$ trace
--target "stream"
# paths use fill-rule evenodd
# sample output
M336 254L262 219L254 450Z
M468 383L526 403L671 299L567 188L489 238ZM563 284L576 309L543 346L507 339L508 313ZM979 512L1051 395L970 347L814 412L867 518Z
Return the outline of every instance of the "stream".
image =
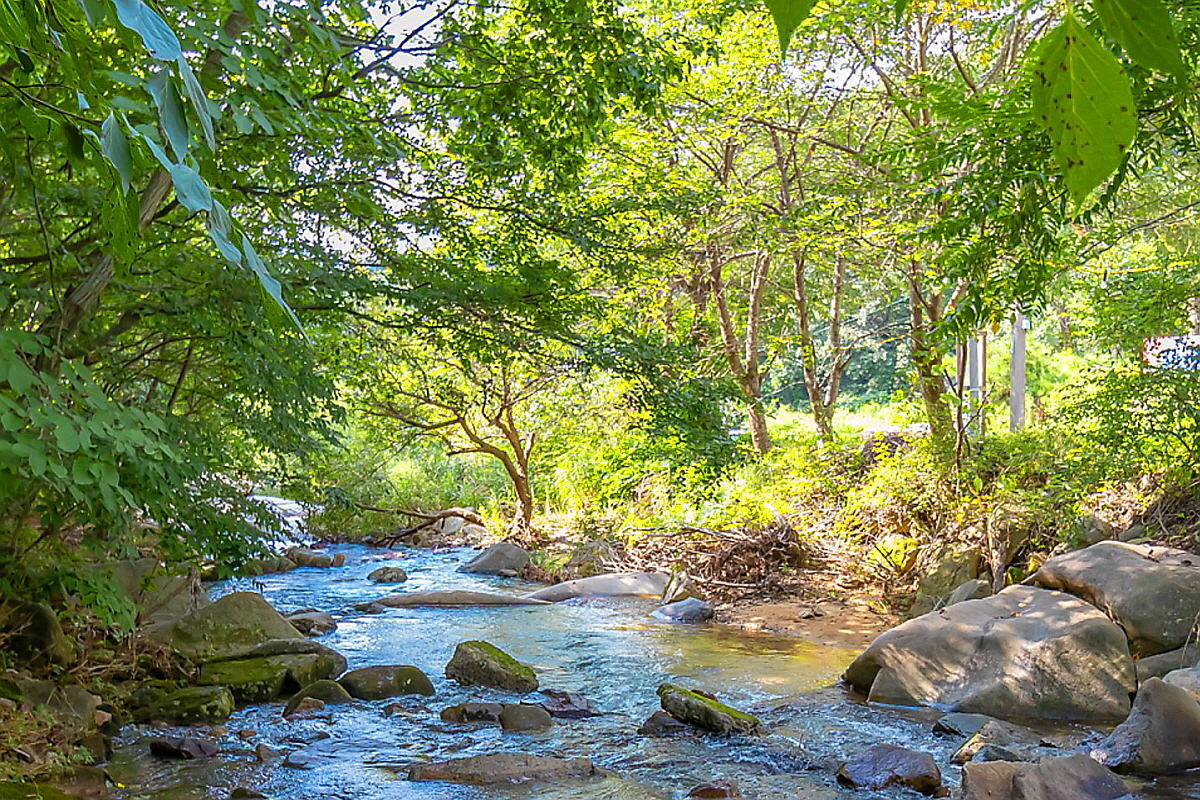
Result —
M717 625L672 625L649 617L655 602L645 598L586 598L553 605L454 609L390 609L380 614L359 613L351 605L392 593L436 589L473 589L519 594L539 587L525 582L455 572L474 552L466 548L384 550L341 544L325 551L345 554L344 568L304 569L211 585L213 598L232 591L257 591L283 613L311 607L334 614L339 628L318 640L345 654L351 668L384 664L413 664L431 676L437 696L403 696L384 701L332 705L310 718L283 719L281 702L240 708L221 728L158 729L127 726L107 771L120 785L118 796L172 800L227 799L234 787L246 787L280 799L339 798L359 800L464 800L538 797L550 800L664 800L684 797L695 784L720 778L735 781L745 797L758 799L919 798L911 791L855 792L838 786L832 774L840 762L875 743L893 743L934 754L946 785L957 791L960 770L947 762L960 741L930 733L938 711L871 707L849 700L837 678L858 651L817 645L800 639L743 633ZM498 726L457 725L439 719L441 708L466 701L514 702L512 694L479 687L460 687L442 674L459 641L485 639L536 669L542 687L581 693L605 714L596 718L560 721L538 734L502 733ZM604 771L593 778L556 783L480 787L406 781L404 772L410 764L503 751L590 758ZM767 732L752 736L722 736L690 731L662 738L639 735L636 728L659 707L655 689L667 680L715 694L725 702L758 715ZM164 735L208 735L219 743L221 756L193 761L160 760L147 755L147 739ZM1145 800L1200 798L1196 777L1129 784ZM410 574L407 583L390 587L369 583L367 573L384 564L400 565ZM259 763L252 750L259 743L290 753L308 768Z

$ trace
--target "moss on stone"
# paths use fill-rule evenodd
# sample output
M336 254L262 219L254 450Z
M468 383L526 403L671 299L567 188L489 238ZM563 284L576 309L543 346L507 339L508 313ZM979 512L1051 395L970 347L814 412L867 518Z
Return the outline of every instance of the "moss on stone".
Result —
M27 783L11 781L2 781L0 785L0 800L75 800L74 796L69 795L54 787L47 784Z
M738 710L697 692L688 690L669 683L659 685L657 692L663 709L677 719L700 728L721 733L753 733L760 728L760 721L752 715Z
M155 702L148 708L143 716L148 719L180 724L213 723L225 721L232 714L235 704L234 698L230 690L222 686L202 686L183 689L165 696Z
M269 701L281 695L289 678L289 669L287 664L273 658L260 657L248 659L208 663L202 666L197 683L202 686L224 686L229 689L238 703L253 703Z
M351 702L353 698L342 685L335 681L329 680L318 680L300 690L287 703L283 711L283 716L290 716L305 698L314 698L329 704L335 704Z
M446 676L463 685L483 685L523 693L537 691L538 680L533 670L492 644L481 641L468 641L459 644L445 671Z

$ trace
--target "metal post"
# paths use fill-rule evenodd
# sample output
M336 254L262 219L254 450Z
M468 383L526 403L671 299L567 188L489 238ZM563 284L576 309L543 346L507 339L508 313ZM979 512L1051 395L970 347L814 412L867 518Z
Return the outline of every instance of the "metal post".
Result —
M1025 426L1026 416L1026 377L1027 368L1026 345L1026 316L1018 309L1014 314L1012 329L1012 346L1010 364L1010 430L1014 432L1020 430Z
M973 439L978 438L981 432L980 421L978 416L981 405L981 355L980 339L976 334L967 339L967 376L968 380L967 427L969 436Z

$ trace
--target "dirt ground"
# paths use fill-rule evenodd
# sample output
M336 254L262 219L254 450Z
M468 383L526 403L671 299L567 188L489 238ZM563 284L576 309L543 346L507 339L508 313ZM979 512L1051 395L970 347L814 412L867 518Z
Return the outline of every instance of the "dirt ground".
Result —
M864 601L843 601L832 600L814 603L791 601L741 603L719 607L717 621L748 631L797 636L825 645L861 649L865 648L874 637L901 622L897 616L876 611Z

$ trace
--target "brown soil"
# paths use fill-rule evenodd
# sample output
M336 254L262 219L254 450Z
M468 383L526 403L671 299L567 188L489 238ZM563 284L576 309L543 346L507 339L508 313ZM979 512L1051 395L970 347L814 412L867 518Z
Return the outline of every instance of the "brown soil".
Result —
M829 600L816 603L792 600L759 602L747 601L722 607L718 611L718 621L747 631L796 636L824 645L860 649L865 648L875 636L899 623L899 617L890 613L877 611L863 600Z

